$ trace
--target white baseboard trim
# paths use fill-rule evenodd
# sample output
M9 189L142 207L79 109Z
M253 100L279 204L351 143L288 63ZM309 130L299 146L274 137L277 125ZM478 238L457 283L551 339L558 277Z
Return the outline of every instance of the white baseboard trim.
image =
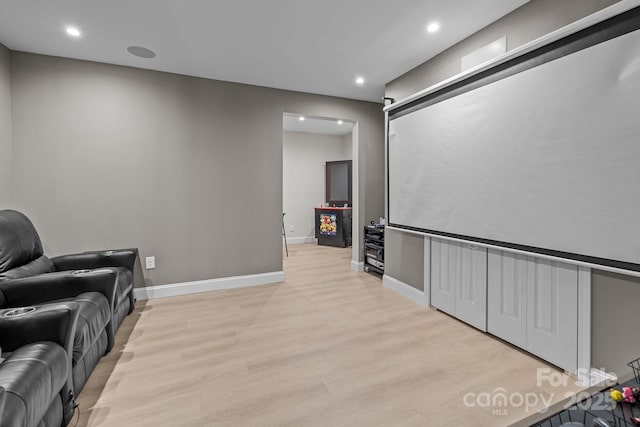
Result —
M219 290L241 288L276 283L284 281L284 272L281 271L267 273L203 280L145 287L139 288L134 288L134 295L137 300L144 300L183 295Z
M351 270L353 271L360 272L364 272L364 261L360 262L352 260L351 261Z
M578 372L578 380L580 385L587 386L594 386L598 385L607 386L612 386L617 384L618 378L616 375L606 371L594 368L591 368L588 373L588 375L584 375L583 376L584 372Z
M424 292L417 289L405 283L390 276L385 274L383 277L383 286L390 289L395 291L404 296L419 304L419 305L427 307L428 306L426 297Z
M298 237L287 237L287 244L297 244L316 243L317 239L313 236L302 236ZM284 238L283 240L283 245L284 243Z

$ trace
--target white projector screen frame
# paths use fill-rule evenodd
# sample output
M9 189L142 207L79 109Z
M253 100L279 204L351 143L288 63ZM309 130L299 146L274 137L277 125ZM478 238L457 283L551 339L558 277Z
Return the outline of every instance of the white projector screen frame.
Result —
M640 7L631 10L444 88L389 111L388 180L388 219L391 226L631 271L640 272L640 86Z

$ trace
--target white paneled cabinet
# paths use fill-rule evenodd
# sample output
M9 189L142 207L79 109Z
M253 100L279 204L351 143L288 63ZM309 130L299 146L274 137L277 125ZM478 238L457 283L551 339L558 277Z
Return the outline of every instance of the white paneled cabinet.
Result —
M532 281L533 269L532 257L493 250L488 250L488 331L493 334L521 348L526 348L526 322L527 283Z
M483 331L487 331L487 249L464 243L434 238L431 239L430 294L431 305L462 320Z
M578 303L578 267L561 262L536 259L535 264L535 281L528 286L527 311L527 350L536 355L569 371L577 371Z
M425 266L425 295L428 304L461 320L481 330L492 334L570 372L588 371L590 367L590 341L591 273L589 268L555 260L491 248L489 249L471 244L427 235L424 242Z
M487 304L488 321L487 328L489 332L569 371L576 371L578 355L578 267L570 264L500 251L491 249L488 254L487 287L488 291Z

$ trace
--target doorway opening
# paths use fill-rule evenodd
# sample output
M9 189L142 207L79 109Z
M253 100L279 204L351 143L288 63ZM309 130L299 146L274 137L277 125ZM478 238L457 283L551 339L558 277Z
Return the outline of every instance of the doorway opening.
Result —
M357 161L355 157L357 143L354 138L357 133L357 125L354 121L343 118L335 118L302 115L298 113L283 113L283 214L283 244L285 235L290 250L292 245L304 243L317 243L319 231L317 213L318 208L325 208L330 204L327 198L327 181L326 168L328 163L344 161L352 162L353 166L352 172L353 177L348 190L352 197L351 203L342 202L340 208L345 208L344 204L350 205L339 214L341 219L343 213L349 217L349 229L352 241L357 243L356 236L352 234L356 230L357 198ZM328 233L332 230L324 230Z

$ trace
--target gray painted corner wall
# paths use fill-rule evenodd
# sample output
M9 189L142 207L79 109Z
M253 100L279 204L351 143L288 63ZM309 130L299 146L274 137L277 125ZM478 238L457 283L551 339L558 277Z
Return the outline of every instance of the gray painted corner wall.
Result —
M520 8L430 60L386 85L385 94L398 100L460 73L460 58L502 36L507 35L507 49L511 50L526 43L613 4L618 0L533 0ZM640 299L640 279L594 270L592 274L592 366L620 374L630 372L626 363L640 356L637 328L632 326L640 323L640 312L636 307ZM423 251L397 237L392 237L391 245L385 251L387 273L418 278L424 267L419 256L407 257L403 255L413 246L415 251Z
M404 232L387 228L385 231L385 274L413 287L422 291L424 290L424 237L419 235Z
M352 142L353 137L352 132L348 134L342 136L343 156L344 159L352 159L353 157L353 140Z
M468 54L506 35L508 51L518 47L613 4L620 0L532 0L526 4L424 63L411 70L387 84L385 90L385 96L392 97L399 100L453 76L461 73L461 59Z
M25 212L37 226L49 255L106 247L139 247L141 257L156 255L157 269L145 271L146 285L153 285L282 271L281 221L282 203L282 115L285 111L313 116L336 117L357 121L361 137L358 153L364 166L359 172L361 191L360 216L382 215L385 195L367 187L371 183L383 185L384 123L380 104L251 86L105 64L16 52L11 52L11 83L13 106L13 207Z
M12 120L11 97L10 51L4 45L0 44L0 209L9 206L11 190L12 152Z
M640 332L637 327L640 323L640 311L638 307L640 303L640 278L596 270L592 271L592 366L596 368L603 368L620 376L631 373L631 369L626 364L640 356Z

